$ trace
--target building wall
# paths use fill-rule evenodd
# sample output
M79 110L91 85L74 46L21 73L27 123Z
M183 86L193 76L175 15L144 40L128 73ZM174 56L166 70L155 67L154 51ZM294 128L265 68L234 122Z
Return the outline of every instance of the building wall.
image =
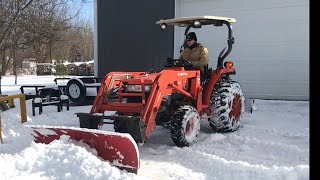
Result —
M309 0L270 0L266 1L240 0L219 1L215 0L164 0L160 1L154 0L127 1L123 0L96 0L95 47L95 76L103 76L112 71L145 71L152 68L157 70L162 69L167 57L178 57L180 47L183 41L183 28L171 28L163 31L154 23L161 19L186 16L201 15L211 15L233 17L237 19L237 23L233 24L235 43L231 52L227 59L233 61L238 74L232 78L240 83L246 96L253 98L301 100L309 100ZM209 48L209 65L215 69L219 52L227 45L227 27L217 28L213 27L194 30L197 34L200 42Z
M250 97L255 98L278 99L305 100L309 100L309 1L305 0L270 0L266 1L246 0L231 0L225 1L199 0L195 1L189 0L176 0L176 17L200 15L210 15L232 17L238 21L233 24L235 43L231 52L226 60L232 60L238 73L232 77L240 83L245 94ZM198 40L209 48L209 57L211 66L216 67L217 60L219 52L227 45L227 28L217 28L213 26L209 28L203 28L195 30L198 36ZM174 54L178 57L180 45L183 40L183 29L175 28L175 39Z
M96 65L95 76L105 76L108 72L115 71L146 71L150 69L158 70L162 68L168 57L173 57L173 28L170 28L165 31L161 30L159 26L155 24L157 20L174 17L174 1L170 0L141 0L137 1L123 0L96 0L96 33L95 53Z

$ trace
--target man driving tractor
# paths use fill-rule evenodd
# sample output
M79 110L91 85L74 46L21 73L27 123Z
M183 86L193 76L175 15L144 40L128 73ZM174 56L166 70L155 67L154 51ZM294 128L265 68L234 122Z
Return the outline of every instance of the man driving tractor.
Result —
M179 59L186 60L184 61L189 61L192 65L193 69L200 70L202 74L204 72L204 68L208 63L208 49L199 43L197 42L197 38L195 33L194 32L190 32L186 37L185 44L186 42L187 47L185 47L183 51L181 53Z

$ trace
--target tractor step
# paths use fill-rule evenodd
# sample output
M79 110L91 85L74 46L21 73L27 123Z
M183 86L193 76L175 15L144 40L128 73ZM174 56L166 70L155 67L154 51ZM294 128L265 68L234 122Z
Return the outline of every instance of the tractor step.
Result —
M82 140L84 143L88 144L91 148L95 148L98 154L98 156L109 162L112 165L125 170L129 172L136 173L140 165L139 154L138 148L136 143L130 134L126 133L120 133L89 129L78 128L58 127L51 127L47 126L43 127L37 126L28 126L33 129L32 134L36 143L43 143L48 144L53 141L60 139L60 136L64 135L68 136L72 139L78 141Z

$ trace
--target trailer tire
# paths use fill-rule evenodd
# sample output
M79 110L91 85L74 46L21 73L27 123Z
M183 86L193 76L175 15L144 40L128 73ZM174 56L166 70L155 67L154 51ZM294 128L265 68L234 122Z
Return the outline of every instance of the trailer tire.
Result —
M86 96L86 88L79 80L75 79L70 79L72 80L69 80L66 86L66 93L69 98L72 102L79 103L80 103L85 100Z
M237 82L229 80L220 80L215 86L211 95L210 108L212 113L212 117L208 119L211 127L218 132L231 132L236 130L239 128L241 119L244 112L244 97L240 86Z
M171 122L171 137L174 143L179 147L183 147L188 146L193 143L200 131L200 116L198 112L194 107L187 105L183 106L181 106L175 113L172 117Z

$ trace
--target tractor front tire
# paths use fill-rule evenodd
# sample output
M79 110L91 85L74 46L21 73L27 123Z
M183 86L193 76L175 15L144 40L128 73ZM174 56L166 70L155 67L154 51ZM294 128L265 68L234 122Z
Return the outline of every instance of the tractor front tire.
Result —
M200 116L197 110L193 107L188 105L184 105L179 108L172 117L171 122L171 137L174 143L179 147L183 147L188 146L193 143L200 131Z
M210 108L213 116L209 120L210 126L217 132L230 132L234 131L238 129L240 125L240 121L244 112L244 98L241 87L237 82L229 80L223 80L218 82L215 86L211 95Z

